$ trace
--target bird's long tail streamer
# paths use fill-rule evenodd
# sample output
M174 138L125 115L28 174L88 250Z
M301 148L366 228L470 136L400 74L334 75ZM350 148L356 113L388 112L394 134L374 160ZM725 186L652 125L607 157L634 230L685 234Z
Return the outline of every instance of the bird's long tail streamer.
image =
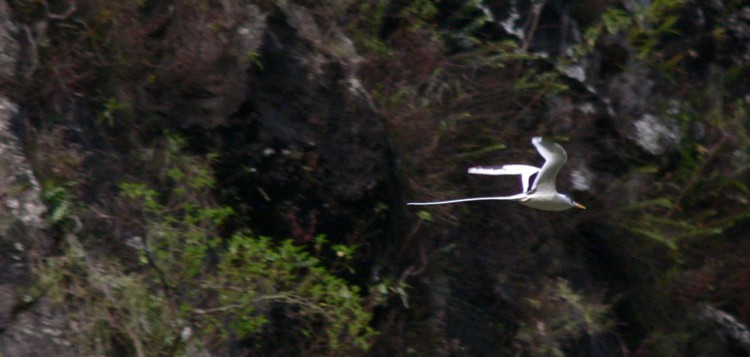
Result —
M455 203L476 201L499 200L519 200L526 197L526 194L518 194L516 195L500 197L483 197L460 199L443 201L431 202L415 202L407 203L407 205L431 205L450 204Z

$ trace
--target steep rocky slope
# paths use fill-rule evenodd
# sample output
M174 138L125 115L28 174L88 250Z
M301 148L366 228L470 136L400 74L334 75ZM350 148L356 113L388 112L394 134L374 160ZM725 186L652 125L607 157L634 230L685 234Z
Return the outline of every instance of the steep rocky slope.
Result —
M748 270L743 260L748 250L748 62L750 54L750 5L745 2L653 1L241 1L0 2L0 55L3 96L0 102L0 355L379 355L498 356L745 355L750 353ZM543 212L501 201L412 209L403 202L516 193L518 179L468 176L466 167L504 163L541 163L529 140L538 134L554 137L567 149L570 160L559 176L558 187L589 207L586 211Z

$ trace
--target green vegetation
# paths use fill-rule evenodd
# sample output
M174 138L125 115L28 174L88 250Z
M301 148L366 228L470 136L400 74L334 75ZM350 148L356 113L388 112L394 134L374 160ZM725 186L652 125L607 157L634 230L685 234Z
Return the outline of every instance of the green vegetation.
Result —
M699 334L691 320L679 313L699 301L716 301L711 297L737 294L736 285L725 282L713 272L720 261L737 262L738 254L708 248L728 245L736 231L746 227L749 216L746 154L750 146L745 129L747 118L746 103L731 96L746 71L742 66L728 70L733 76L717 78L712 87L690 86L690 79L683 77L696 57L701 38L683 35L678 31L685 1L656 1L633 12L611 7L584 34L584 41L574 49L573 58L579 59L608 46L623 46L632 59L655 77L659 93L681 93L673 96L664 95L664 102L650 109L654 115L675 121L682 135L678 143L679 158L669 158L670 162L631 157L635 170L614 175L619 178L599 194L605 197L623 197L623 205L606 207L606 222L614 228L602 239L624 257L616 268L638 288L614 299L616 304L632 310L628 317L649 334L641 347L645 350L674 355L667 346L683 344ZM522 50L522 43L489 41L475 33L487 18L477 14L455 32L446 31L417 47L396 47L390 52L423 55L426 47L445 48L445 41L460 41L466 49L450 57L421 62L410 67L427 74L409 82L415 88L400 84L389 89L376 82L377 98L394 129L395 144L405 146L398 151L419 153L405 157L404 169L413 181L414 197L463 197L474 194L459 174L472 164L492 161L492 152L515 146L506 139L517 137L518 124L527 116L546 116L544 99L559 97L577 99L555 69L535 64L547 61ZM516 336L530 355L558 355L576 338L618 329L603 316L613 316L608 306L588 297L561 299L557 295L578 296L572 288L546 281L541 293L534 292L524 283L527 305L521 309L526 315ZM472 225L466 213L481 214L467 206L431 208L434 219L430 226L460 226L460 232L481 232L481 228ZM732 281L746 281L748 274L740 269L732 272L728 267L719 269L730 275ZM719 28L710 33L717 42L724 36ZM625 70L629 64L623 60L613 72ZM472 11L472 2L466 1L460 11ZM423 72L425 63L439 63ZM699 275L698 287L688 281ZM423 212L416 212L418 223L423 220ZM609 243L610 239L625 242Z
M606 331L612 327L611 322L607 317L609 306L593 301L593 298L583 296L573 290L567 281L561 279L554 282L546 282L543 286L543 290L534 298L526 298L526 303L533 317L530 321L523 321L516 337L528 354L535 356L565 356L563 349L565 344L587 335L593 335Z
M746 103L733 97L736 83L720 74L708 87L689 83L689 62L705 54L699 54L697 48L706 39L680 34L677 30L685 1L656 1L633 14L617 9L611 9L602 16L602 21L587 31L585 45L590 51L609 36L624 35L623 44L631 47L650 72L665 80L659 84L658 93L683 92L678 95L664 96L664 103L652 109L656 115L676 123L681 133L673 160L669 165L646 160L603 194L612 195L625 192L633 197L629 204L618 207L611 220L624 234L617 239L634 239L636 243L626 243L634 262L622 269L644 272L638 279L640 297L627 297L620 303L633 309L633 319L649 327L650 334L643 340L642 351L666 356L686 354L685 345L700 337L702 332L690 315L675 314L681 309L694 309L696 304L706 302L729 306L743 306L736 301L748 297L727 281L747 280L748 272L735 268L740 253L731 249L724 250L716 248L731 246L738 231L742 231L750 219L750 203L744 197L748 194L746 157L750 146L745 127L747 122ZM712 41L723 42L723 29L717 28L709 34ZM650 182L632 193L629 186L636 182ZM728 74L740 70L734 67L727 69ZM722 271L725 277L719 276L716 270Z
M232 41L247 20L242 1L82 1L68 14L65 2L10 0L30 41L25 85L15 94L28 110L28 149L48 210L45 216L56 246L34 261L35 285L28 292L30 302L48 300L69 316L69 333L80 355L161 356L199 355L202 350L224 356L232 345L249 355L357 356L372 352L399 355L465 355L476 351L467 340L509 355L560 356L575 350L577 342L612 334L636 354L679 355L704 332L689 312L699 303L711 303L746 320L750 315L744 234L750 221L748 115L745 101L748 64L719 69L718 61L697 71L699 42L727 40L724 27L693 38L680 33L685 0L657 0L632 11L613 4L583 34L582 42L558 58L529 52L542 8L527 20L525 40L500 39L486 34L493 23L478 0L449 3L440 1L264 0L254 2L279 33L257 32L257 39L297 41L316 58L292 58L290 67L331 82L307 84L340 101L359 101L346 93L364 88L374 102L366 105L299 109L293 118L281 118L273 111L296 100L294 89L255 107L254 97L280 95L246 90L270 74L263 47L247 49ZM588 168L596 173L589 198L593 208L579 215L552 215L502 206L460 205L414 210L389 205L402 200L476 196L518 186L465 175L466 167L496 163L498 159L537 158L527 143L530 136L545 134L602 151L577 153L565 170ZM635 114L609 113L620 109L599 92L581 88L554 66L602 55L607 50L624 53L608 71L616 76L636 67L650 76L648 106L636 109L670 121L681 135L662 156L640 150L627 130ZM328 195L337 160L359 159L356 152L335 153L324 168L321 157L352 137L327 138L353 114L385 121L388 139L381 142L388 182L338 199L341 206L319 204L307 198ZM343 30L353 43L317 43L311 34L284 27L285 10L300 7L310 12L293 19L328 35ZM291 182L274 192L254 184L268 166L283 164L271 179ZM218 150L241 151L240 175L218 173L224 158ZM263 132L265 126L282 125L252 137L265 141L236 144L229 131ZM310 142L282 137L309 124ZM336 220L360 209L369 215L347 226ZM246 183L260 198L253 203L236 188ZM301 56L281 41L274 56ZM463 338L468 329L488 329L482 338ZM273 124L258 121L262 111L272 112ZM342 121L331 125L324 116Z
M287 322L293 324L286 333L299 335L295 340L296 348L320 355L345 355L368 348L374 332L369 325L371 317L365 306L360 289L339 278L308 251L310 247L296 244L290 240L279 241L240 230L223 239L219 230L234 213L230 208L218 206L210 200L215 183L212 172L205 164L211 161L181 154L182 140L171 136L167 154L169 166L164 168L170 190L159 192L141 183L120 183L121 203L130 205L129 213L141 219L140 236L124 237L129 245L138 255L137 264L97 253L96 249L85 244L89 239L86 230L65 232L65 255L47 258L37 271L40 293L67 308L72 318L71 324L80 353L87 355L109 355L116 351L125 351L132 356L181 355L188 349L212 347L232 336L249 337L263 333L266 324L280 313ZM73 201L66 197L61 187L45 190L53 209L49 219L53 224L66 215ZM314 252L323 254L329 249L344 262L353 254L352 248L342 245L331 245L319 236Z
M581 55L589 54L602 40L608 37L623 35L629 44L636 50L639 59L643 60L656 58L670 62L680 60L673 58L665 59L661 54L670 36L679 34L674 28L680 16L676 13L685 4L685 0L657 0L648 5L639 7L634 13L618 8L610 8L602 14L599 22L585 30L583 41L575 48L574 53Z

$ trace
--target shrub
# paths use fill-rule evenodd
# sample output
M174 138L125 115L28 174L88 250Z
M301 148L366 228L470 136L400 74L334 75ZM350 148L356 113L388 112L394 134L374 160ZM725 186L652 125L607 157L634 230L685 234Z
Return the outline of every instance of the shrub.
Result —
M324 355L343 355L368 348L374 332L369 325L371 314L365 307L360 289L339 278L303 247L288 240L279 241L268 237L258 237L245 230L230 233L226 239L220 235L221 228L234 213L230 208L218 206L211 198L214 181L212 172L207 165L210 159L189 156L181 153L182 140L171 136L166 147L163 188L161 192L145 184L128 182L120 184L121 203L130 205L129 212L140 218L142 235L130 237L127 243L138 251L138 262L132 267L126 259L103 255L94 248L85 246L86 231L66 233L64 255L46 259L37 270L40 292L67 309L71 317L71 329L82 354L172 355L194 348L220 349L234 339L269 335L288 342L293 350ZM351 255L351 247L333 246L342 260ZM328 244L322 236L315 240L319 250L327 250ZM259 340L257 348L262 349L264 342ZM294 322L288 327L278 322Z

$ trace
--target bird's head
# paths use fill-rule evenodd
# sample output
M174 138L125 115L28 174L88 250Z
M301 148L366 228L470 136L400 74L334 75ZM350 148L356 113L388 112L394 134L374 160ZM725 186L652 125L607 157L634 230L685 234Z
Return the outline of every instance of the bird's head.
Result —
M576 202L570 197L566 195L563 195L566 200L568 201L571 206L571 207L575 207L586 210L586 207Z

